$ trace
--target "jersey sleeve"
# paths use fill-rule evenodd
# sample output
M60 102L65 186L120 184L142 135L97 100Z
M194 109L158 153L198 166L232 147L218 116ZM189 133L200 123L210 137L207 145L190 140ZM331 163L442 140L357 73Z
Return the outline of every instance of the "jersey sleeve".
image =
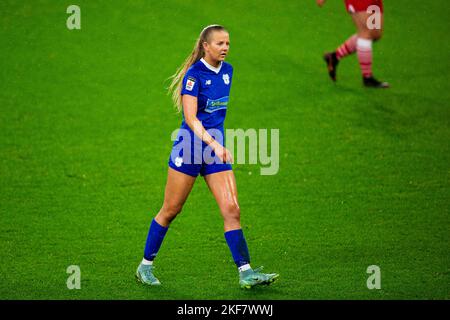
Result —
M199 89L200 85L200 81L199 77L195 71L191 69L189 69L183 79L181 94L182 95L186 94L189 95L193 96L198 97Z

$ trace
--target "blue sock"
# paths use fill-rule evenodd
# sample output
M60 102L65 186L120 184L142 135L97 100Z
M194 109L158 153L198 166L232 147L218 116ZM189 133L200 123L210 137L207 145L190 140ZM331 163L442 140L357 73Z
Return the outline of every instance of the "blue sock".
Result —
M238 268L242 266L250 263L250 258L246 241L244 237L242 229L238 229L236 230L232 230L224 233L225 238L228 245L232 254L234 261Z
M153 261L156 256L163 241L165 235L169 227L164 227L157 223L155 219L153 219L149 230L147 239L144 252L144 257L146 260Z

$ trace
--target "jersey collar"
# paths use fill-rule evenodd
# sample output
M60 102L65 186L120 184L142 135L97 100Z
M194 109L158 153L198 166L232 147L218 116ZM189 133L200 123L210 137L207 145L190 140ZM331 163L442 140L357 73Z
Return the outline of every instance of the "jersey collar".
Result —
M222 61L221 61L219 66L217 67L212 66L205 61L204 58L201 58L200 60L205 66L205 67L214 72L217 74L220 72L222 65Z

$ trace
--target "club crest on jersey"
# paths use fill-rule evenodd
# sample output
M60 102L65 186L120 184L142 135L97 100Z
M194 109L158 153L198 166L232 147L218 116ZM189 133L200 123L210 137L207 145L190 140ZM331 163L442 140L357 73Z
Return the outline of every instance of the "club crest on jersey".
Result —
M230 81L229 75L228 74L224 74L223 76L223 80L226 85L229 85Z
M192 77L188 77L186 84L186 90L191 91L192 91L195 84L196 79Z

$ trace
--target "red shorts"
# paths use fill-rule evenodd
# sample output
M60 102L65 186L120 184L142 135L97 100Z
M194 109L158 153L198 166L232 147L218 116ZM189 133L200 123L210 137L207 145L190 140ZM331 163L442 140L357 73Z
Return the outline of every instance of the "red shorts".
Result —
M361 12L362 11L366 12L368 8L372 5L375 5L379 7L381 11L382 14L383 10L383 4L382 0L345 0L345 2L346 8L349 13Z

